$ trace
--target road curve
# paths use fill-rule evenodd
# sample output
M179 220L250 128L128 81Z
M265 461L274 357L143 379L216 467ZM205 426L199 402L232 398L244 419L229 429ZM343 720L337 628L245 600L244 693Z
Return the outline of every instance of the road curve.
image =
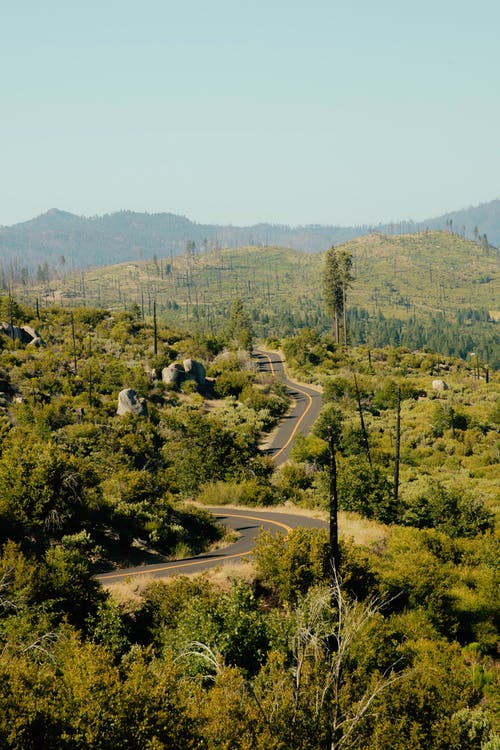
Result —
M295 514L259 509L243 509L224 506L206 506L206 510L210 511L221 524L238 533L239 537L236 542L222 549L181 560L117 570L96 576L97 580L104 585L116 583L139 576L148 576L160 578L189 573L198 573L215 566L233 562L250 555L261 529L287 534L295 527L318 528L326 528L328 524L320 519Z
M320 391L310 386L294 382L286 377L283 358L280 352L258 348L253 351L261 371L268 371L277 379L282 381L293 401L292 407L280 422L278 427L266 449L268 454L276 465L280 465L288 460L295 435L300 431L304 436L309 433L320 411L322 403Z
M276 532L287 533L294 527L326 527L326 523L320 520L300 515L260 509L246 509L211 506L205 506L219 522L238 533L239 537L236 542L222 549L181 560L121 569L96 576L97 580L105 585L144 575L160 578L189 573L198 573L215 566L238 560L251 554L257 537L262 528ZM258 349L253 352L261 371L270 372L273 377L282 381L293 400L293 405L280 423L269 441L266 451L276 465L280 465L288 460L293 440L298 431L305 435L309 432L321 408L321 396L318 390L290 380L285 375L283 358L279 352Z

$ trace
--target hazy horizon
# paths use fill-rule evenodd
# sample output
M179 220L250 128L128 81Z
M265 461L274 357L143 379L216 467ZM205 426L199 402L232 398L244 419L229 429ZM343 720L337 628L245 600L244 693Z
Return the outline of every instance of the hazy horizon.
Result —
M53 206L38 214L7 225L0 224L0 227L7 228L30 221L55 211L66 213L85 219L98 218L116 213L128 213L148 215L169 214L174 214L186 219L195 224L202 225L245 227L257 226L261 224L267 224L275 226L285 226L295 229L302 227L321 226L336 226L340 228L376 226L403 223L413 223L417 225L427 220L433 220L449 213L455 213L482 206L498 200L497 197L483 203L454 208L440 214L436 214L415 218L411 216L403 218L391 219L374 222L360 222L356 224L331 224L309 223L289 224L277 221L259 221L245 225L228 222L212 221L202 222L195 217L176 213L167 209L158 211L138 210L131 208L123 208L112 211L105 211L93 214L87 214L71 211L59 206Z

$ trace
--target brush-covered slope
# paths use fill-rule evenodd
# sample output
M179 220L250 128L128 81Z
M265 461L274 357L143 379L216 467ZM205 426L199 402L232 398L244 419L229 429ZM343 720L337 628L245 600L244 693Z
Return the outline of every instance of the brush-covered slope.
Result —
M76 304L84 303L115 308L139 306L141 315L152 315L152 301L156 300L158 313L171 323L197 325L200 329L217 331L223 328L231 301L237 297L242 299L252 317L256 334L264 336L284 336L303 326L325 330L331 324L325 314L322 296L323 253L311 255L287 249L271 247L244 247L210 252L192 252L179 257L158 257L155 261L123 263L54 279L48 287L26 287L24 293L27 300L43 294L47 303ZM362 335L383 330L384 324L375 321L402 321L409 325L428 325L429 321L436 320L449 331L452 324L461 325L465 331L473 324L480 324L494 339L496 332L492 321L500 308L499 255L495 249L484 250L479 244L446 232L427 232L401 236L371 235L355 239L343 245L353 256L354 281L348 296L348 308L357 319L351 322L352 335L363 344ZM395 331L386 343L405 343L410 346L425 346L425 330L417 340L397 341L401 334ZM473 339L463 343L463 349L472 350L477 339L475 333ZM381 345L382 341L375 338L374 343Z

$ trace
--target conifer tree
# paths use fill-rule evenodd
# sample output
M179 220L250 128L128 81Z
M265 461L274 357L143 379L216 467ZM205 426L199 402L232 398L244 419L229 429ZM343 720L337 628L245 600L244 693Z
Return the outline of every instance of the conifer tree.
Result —
M347 289L351 286L353 278L351 271L352 267L352 255L345 250L340 250L338 253L338 260L342 293L343 332L344 346L347 346Z
M228 334L229 338L235 340L241 347L250 351L252 348L252 335L250 318L244 307L242 300L239 297L234 299L231 306L229 315Z
M343 333L344 345L347 345L347 329L346 306L347 290L351 285L353 279L351 271L352 265L352 255L345 250L338 250L332 245L326 254L323 276L323 292L325 305L328 313L334 320L334 336L337 344L340 339L340 318L343 317Z
M339 313L342 307L342 292L341 279L338 255L336 248L332 245L326 253L324 270L323 275L323 293L325 305L327 312L333 319L333 329L335 342L339 344Z

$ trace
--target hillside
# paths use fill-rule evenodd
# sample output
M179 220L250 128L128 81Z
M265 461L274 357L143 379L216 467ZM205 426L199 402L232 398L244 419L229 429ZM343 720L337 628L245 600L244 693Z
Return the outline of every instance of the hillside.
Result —
M37 296L47 304L89 304L121 309L138 305L141 315L151 315L153 299L160 317L172 324L196 326L201 331L217 331L224 327L231 301L237 296L242 299L252 318L255 333L260 336L278 336L289 335L304 326L324 331L330 326L321 298L323 255L272 247L243 247L171 257L160 257L152 262L129 262L79 273L66 273L49 284L25 286L20 293L25 301L33 303ZM477 243L446 232L430 232L403 236L371 235L352 240L343 246L353 255L355 280L348 298L353 343L403 344L415 349L426 345L462 357L480 347L481 358L497 365L498 336L495 324L490 320L500 308L500 288L497 250L484 251ZM431 338L439 331L439 341Z
M259 224L247 227L201 224L182 216L170 213L151 214L128 211L90 217L79 216L57 209L51 209L41 216L9 227L0 227L0 276L6 278L24 273L34 274L44 263L58 271L65 267L76 268L113 263L129 260L150 259L156 256L175 256L184 252L187 243L194 243L198 251L238 246L266 246L273 245L313 252L323 251L332 244L338 244L370 233L374 229L366 225L343 227L336 225L323 225L290 226L275 224ZM500 200L414 223L409 221L378 224L376 231L389 235L433 229L451 229L458 235L478 240L486 233L490 243L500 246Z
M52 306L37 312L0 294L0 319L10 313L17 324L38 324L46 347L0 335L0 730L4 748L154 748L158 750L280 750L325 750L338 726L350 728L344 749L493 750L498 747L499 653L498 548L498 374L487 381L460 360L403 350L332 347L330 339L305 330L281 343L295 375L322 382L325 406L312 433L295 437L291 460L278 467L258 450L262 430L269 430L287 407L282 387L256 368L254 358L228 340L153 324L127 312ZM260 506L298 507L301 514L326 514L331 507L333 454L339 512L340 562L332 581L332 546L326 529L297 527L284 534L261 530L252 557L194 577L186 566L168 582L140 575L102 589L95 576L105 568L191 557L220 543L223 531L200 505L207 503L253 506L245 527L259 525ZM206 368L207 379L193 376L175 385L157 377L165 366L193 357ZM139 409L116 410L133 387ZM448 388L437 390L433 378L445 378ZM324 439L335 432L335 454Z

